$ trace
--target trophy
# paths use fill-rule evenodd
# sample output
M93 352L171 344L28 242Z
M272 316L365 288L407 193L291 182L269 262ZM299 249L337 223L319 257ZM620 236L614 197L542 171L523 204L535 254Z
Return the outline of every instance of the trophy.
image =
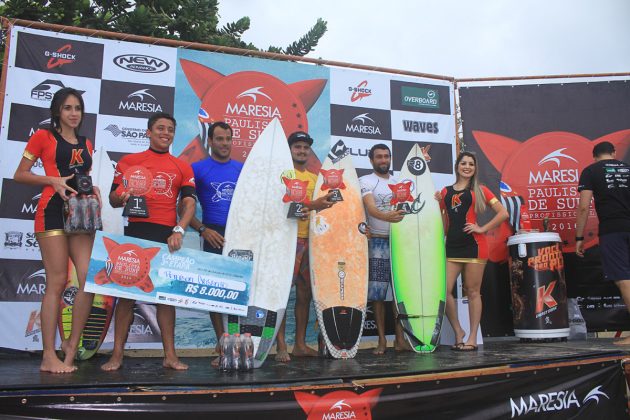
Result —
M406 213L404 214L409 214L412 212L409 203L415 201L411 193L411 190L413 183L412 181L406 181L396 184L389 184L388 186L392 192L392 198L390 204L395 206L395 211L402 210Z
M146 201L146 196L153 190L153 177L150 171L146 168L138 165L128 168L123 174L123 186L125 191L131 193L123 212L123 216L145 218L149 217L148 209Z
M77 185L77 193L81 195L89 195L93 194L93 185L91 176L84 174L75 173L75 177Z
M320 173L322 174L323 178L323 182L321 186L321 190L328 190L332 195L329 201L335 202L344 201L340 190L347 188L343 182L343 169L332 169L328 170L320 169Z
M306 215L303 211L304 204L308 203L307 191L308 181L304 181L297 179L288 178L283 176L282 179L286 187L286 193L283 198L283 202L286 203L290 202L287 218L301 218Z

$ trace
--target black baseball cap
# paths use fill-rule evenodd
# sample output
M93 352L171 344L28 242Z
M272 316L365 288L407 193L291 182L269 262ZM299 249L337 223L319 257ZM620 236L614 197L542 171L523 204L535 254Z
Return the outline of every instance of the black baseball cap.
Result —
M303 141L309 144L310 145L312 145L314 141L312 137L307 133L302 131L298 131L293 133L287 139L289 146L298 141Z

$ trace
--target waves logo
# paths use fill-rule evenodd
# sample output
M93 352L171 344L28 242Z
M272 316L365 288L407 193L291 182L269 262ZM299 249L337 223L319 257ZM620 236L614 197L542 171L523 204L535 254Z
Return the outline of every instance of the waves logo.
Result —
M295 399L307 415L307 420L331 420L354 419L363 419L368 420L372 419L372 415L371 411L376 405L383 388L376 388L359 394L349 391L334 391L323 396L319 396L304 392L294 392Z
M107 251L108 255L104 268L97 273L94 280L97 285L102 285L112 283L128 288L131 287L137 287L144 292L149 293L154 289L153 282L149 276L151 259L155 257L160 251L160 247L147 248L145 249L135 244L128 243L124 244L120 244L106 237L103 237L103 242Z
M327 79L308 80L287 84L276 77L269 74L256 71L247 71L237 72L226 76L212 69L188 60L180 59L180 65L192 89L201 101L197 117L199 124L199 135L188 144L179 157L188 162L194 162L208 156L207 147L207 132L211 124L218 121L224 121L232 126L233 142L231 155L235 160L244 161L260 134L275 116L279 118L286 134L298 131L308 131L307 111L317 102L326 85ZM313 153L311 159L317 160Z
M66 44L61 47L55 51L44 51L44 55L47 57L50 57L46 65L47 69L53 69L68 64L74 63L76 60L76 54L70 53L72 49L72 44Z
M356 87L349 86L348 89L351 94L350 98L351 102L356 102L361 100L366 97L372 96L372 90L368 86L368 81L366 80L361 81Z
M630 130L621 130L592 141L577 134L566 132L548 132L536 135L522 142L504 136L482 131L473 131L472 133L479 146L495 168L501 175L501 181L522 195L531 220L531 227L542 231L544 218L549 219L549 230L559 232L564 244L564 251L571 254L575 249L575 222L579 196L577 188L581 170L592 163L592 150L594 145L602 141L609 141L614 144L618 154L623 157L630 145ZM586 249L597 243L597 224L595 212L591 209L584 236ZM496 246L490 246L490 260L497 261L497 249L505 244L505 237L497 237Z

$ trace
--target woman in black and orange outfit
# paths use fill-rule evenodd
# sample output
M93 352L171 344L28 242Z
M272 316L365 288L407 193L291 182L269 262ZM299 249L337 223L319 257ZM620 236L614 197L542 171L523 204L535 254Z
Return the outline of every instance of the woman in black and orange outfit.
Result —
M46 289L40 312L43 343L43 357L40 370L57 373L65 373L77 370L73 363L81 334L89 313L93 296L83 291L94 238L93 234L65 234L64 229L64 217L63 206L72 194L77 194L75 175L88 175L91 168L93 148L91 141L77 134L83 118L84 104L80 93L72 88L63 88L56 92L51 102L51 129L39 129L29 140L14 176L15 181L27 184L44 186L37 209L35 221L35 232L39 245L46 274ZM70 337L61 344L65 355L65 361L58 360L55 351L55 337L60 308L60 301L68 276L68 261L70 257L74 265L81 288L74 300L72 329ZM30 169L38 159L42 161L45 172L45 176L33 174ZM98 189L94 187L95 193L100 203L100 196Z
M485 266L488 256L488 249L485 233L509 217L507 211L488 188L478 183L477 176L477 161L475 155L469 152L462 152L455 162L456 183L435 194L443 211L446 230L447 285L446 314L455 333L456 343L451 349L459 351L476 351L477 333L482 311L482 304L480 290ZM456 302L452 294L457 277L462 271L464 280L463 286L469 302L470 333L464 342L465 332L459 323ZM482 226L477 225L477 215L483 213L489 205L496 214L489 222Z

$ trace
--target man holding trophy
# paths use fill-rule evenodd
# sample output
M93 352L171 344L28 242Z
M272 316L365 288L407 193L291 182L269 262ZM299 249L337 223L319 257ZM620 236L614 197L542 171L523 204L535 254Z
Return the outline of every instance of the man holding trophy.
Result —
M195 211L196 197L193 171L190 165L170 154L169 149L174 139L176 120L168 114L158 113L149 117L147 133L150 141L149 149L143 152L127 155L122 158L117 165L109 198L112 207L124 207L123 215L129 219L124 229L124 235L167 244L170 252L178 251L181 247L185 231ZM115 311L115 327L114 348L110 360L100 368L107 371L118 370L122 365L124 348L133 318L134 300L119 298ZM188 366L180 361L176 355L174 342L175 308L172 306L157 304L157 319L161 332L164 351L163 367L184 371ZM177 199L181 200L179 221L177 221Z

